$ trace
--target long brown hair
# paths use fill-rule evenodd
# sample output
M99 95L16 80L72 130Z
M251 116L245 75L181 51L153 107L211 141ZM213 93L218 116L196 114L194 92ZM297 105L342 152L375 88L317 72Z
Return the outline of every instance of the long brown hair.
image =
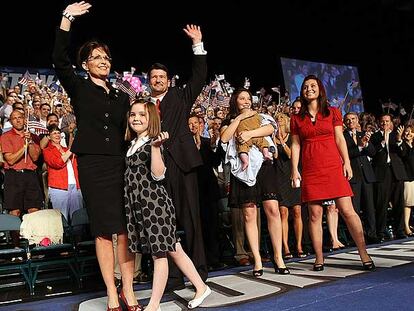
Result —
M300 95L300 101L302 105L299 114L301 117L303 119L308 111L308 103L303 94L305 82L309 80L314 80L317 82L319 90L319 95L317 99L318 105L318 111L320 111L324 117L326 117L330 115L329 106L329 102L328 102L325 88L321 80L314 75L309 75L307 76L306 76L301 86Z
M161 124L159 115L155 104L150 101L141 99L135 99L131 104L129 110L127 114L127 120L128 120L133 106L139 104L145 105L145 109L149 115L147 134L150 139L157 137L160 133L161 129ZM133 131L130 126L128 121L125 134L125 141L131 141L137 137L137 133Z
M243 92L245 92L249 94L251 102L253 100L251 92L248 89L244 88L240 88L233 92L229 101L229 112L226 119L230 119L229 120L233 119L239 115L241 113L240 112L238 108L237 101L238 96Z

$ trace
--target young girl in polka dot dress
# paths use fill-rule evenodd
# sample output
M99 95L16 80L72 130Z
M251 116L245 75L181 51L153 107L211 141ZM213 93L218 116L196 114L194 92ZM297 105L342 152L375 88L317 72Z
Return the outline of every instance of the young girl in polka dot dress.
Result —
M210 288L203 282L190 258L186 254L176 237L176 228L175 209L162 183L166 170L161 153L161 145L169 137L167 132L160 132L160 120L154 103L136 99L131 105L128 117L128 125L126 135L126 140L132 140L131 145L127 153L125 179L125 202L127 221L129 251L134 252L150 253L154 261L154 270L152 292L149 303L145 310L159 310L159 306L166 284L168 276L168 269L167 254L172 258L177 266L195 287L196 293L193 299L188 304L188 308L192 309L200 305L211 292Z

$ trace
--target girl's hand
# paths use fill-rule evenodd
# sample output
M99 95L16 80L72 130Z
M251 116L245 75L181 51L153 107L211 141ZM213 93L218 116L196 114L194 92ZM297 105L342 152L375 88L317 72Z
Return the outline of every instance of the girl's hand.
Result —
M158 148L169 138L169 136L168 132L161 132L156 138L152 139L151 144L151 146Z
M349 162L347 162L343 164L343 173L344 175L347 179L348 180L352 179L353 175L352 169Z

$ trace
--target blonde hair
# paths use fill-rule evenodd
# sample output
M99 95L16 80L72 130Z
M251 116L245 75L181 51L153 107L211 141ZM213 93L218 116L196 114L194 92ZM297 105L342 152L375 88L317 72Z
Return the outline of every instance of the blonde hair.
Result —
M128 112L127 113L127 120L129 119L130 113L133 106L139 104L143 104L145 107L145 109L149 114L147 134L150 139L157 137L160 133L161 129L161 124L159 115L155 104L150 101L141 99L135 99L131 104ZM127 122L125 137L125 141L130 141L137 137L137 134L131 129L128 120Z
M276 121L280 118L284 120L285 122L285 131L288 133L290 133L290 117L284 113L278 113L275 115L275 119Z

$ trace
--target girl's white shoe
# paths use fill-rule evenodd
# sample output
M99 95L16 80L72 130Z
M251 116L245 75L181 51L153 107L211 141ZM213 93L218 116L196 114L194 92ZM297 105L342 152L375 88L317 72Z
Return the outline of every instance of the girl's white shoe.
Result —
M197 307L202 304L206 297L208 297L211 293L212 292L210 288L206 284L206 289L204 293L198 298L196 298L188 302L188 307L189 309L193 309Z

